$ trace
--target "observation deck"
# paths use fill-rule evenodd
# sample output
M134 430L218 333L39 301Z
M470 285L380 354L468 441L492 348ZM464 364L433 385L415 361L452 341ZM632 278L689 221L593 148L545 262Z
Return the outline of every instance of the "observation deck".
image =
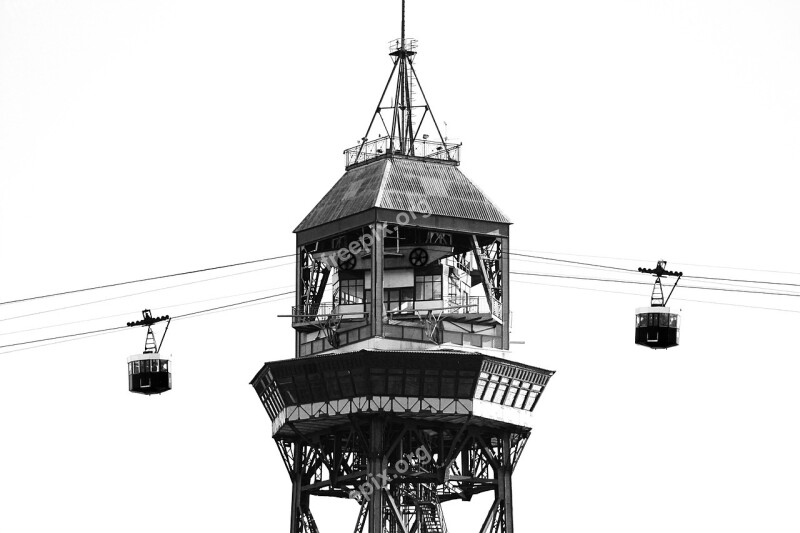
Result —
M460 151L461 143L449 143L426 139L415 139L407 148L400 137L392 137L387 136L366 142L344 150L346 170L369 161L381 158L389 158L394 155L416 159L448 163L455 165L460 164Z

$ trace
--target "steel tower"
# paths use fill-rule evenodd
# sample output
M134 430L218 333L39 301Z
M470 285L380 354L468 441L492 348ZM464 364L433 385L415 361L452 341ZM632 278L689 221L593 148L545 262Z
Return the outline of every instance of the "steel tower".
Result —
M533 411L553 372L513 361L509 356L509 221L459 169L459 144L448 143L439 130L413 67L417 41L405 37L405 2L400 39L389 43L393 69L366 134L357 146L345 150L347 171L297 227L296 301L290 315L296 334L295 358L265 364L251 382L272 421L272 432L292 482L290 533L318 533L311 509L311 496L342 498L361 508L353 531L375 533L446 533L442 503L457 500L468 503L476 493L491 492L495 497L479 532L514 532L512 474L531 432ZM438 140L419 133L427 117ZM389 103L384 102L393 79L396 83ZM377 138L369 140L372 128L383 128Z

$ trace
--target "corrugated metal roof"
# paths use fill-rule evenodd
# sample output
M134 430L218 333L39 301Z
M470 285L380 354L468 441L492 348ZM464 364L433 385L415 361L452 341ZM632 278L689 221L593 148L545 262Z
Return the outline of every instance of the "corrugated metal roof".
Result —
M474 185L456 166L444 163L396 157L379 159L362 166L348 170L305 218L294 231L301 231L343 218L376 207L404 211L427 212L437 215L508 224L510 222L479 188Z
M375 206L379 190L384 177L388 161L384 159L348 170L318 203L294 231L296 232L311 228L367 210Z

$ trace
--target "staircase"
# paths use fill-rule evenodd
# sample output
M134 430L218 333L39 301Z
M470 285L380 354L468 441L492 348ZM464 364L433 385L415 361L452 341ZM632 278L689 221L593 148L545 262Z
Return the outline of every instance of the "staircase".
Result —
M419 510L422 528L421 529L421 533L446 533L446 528L440 517L438 506L436 503L426 502L418 502L417 506Z

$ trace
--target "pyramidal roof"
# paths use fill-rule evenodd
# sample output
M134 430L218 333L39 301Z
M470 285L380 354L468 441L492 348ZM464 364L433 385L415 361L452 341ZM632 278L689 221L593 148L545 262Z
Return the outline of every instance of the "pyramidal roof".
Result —
M479 188L472 183L455 165L404 157L387 157L377 159L348 170L303 220L294 231L299 232L374 208L420 212L420 206L429 206L431 214L466 219L510 224L510 222Z

